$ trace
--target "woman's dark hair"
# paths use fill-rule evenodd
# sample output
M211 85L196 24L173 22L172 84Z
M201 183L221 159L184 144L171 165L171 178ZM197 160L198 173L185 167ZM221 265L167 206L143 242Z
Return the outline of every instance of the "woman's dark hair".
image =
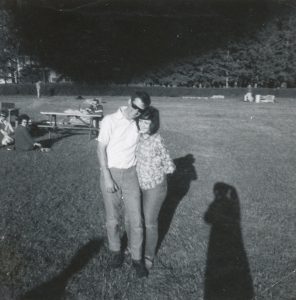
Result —
M20 123L23 121L21 120L25 120L29 121L30 119L30 117L29 116L25 114L21 114L18 118L18 122Z
M131 100L133 103L136 98L142 99L141 100L143 103L146 109L151 103L151 100L149 94L143 91L137 91L131 96Z
M149 134L152 135L158 131L160 126L160 122L159 113L158 109L152 106L150 106L139 116L138 120L150 120L151 122L149 130Z

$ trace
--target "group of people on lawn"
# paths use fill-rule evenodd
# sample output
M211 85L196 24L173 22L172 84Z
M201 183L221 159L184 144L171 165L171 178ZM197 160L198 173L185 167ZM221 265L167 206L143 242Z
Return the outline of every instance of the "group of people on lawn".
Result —
M20 126L14 129L11 124L7 119L7 115L5 111L0 111L0 132L1 146L6 148L8 150L18 150L27 151L37 149L43 152L48 152L49 148L42 147L41 143L34 142L34 141L30 132L30 126L32 122L29 116L25 114L20 115L18 118L18 122ZM102 112L102 106L99 99L94 99L85 103L89 104L88 107L77 111L69 109L64 112L75 112L84 113L86 116L86 120L88 120L87 117L88 114ZM67 120L68 123L72 120Z
M31 150L38 149L43 152L48 151L48 148L43 148L41 144L34 141L30 132L29 124L31 121L28 115L23 114L18 117L19 126L14 129L11 124L7 119L7 115L4 111L0 111L0 130L1 146L6 148L8 150L14 150L27 151Z
M159 111L151 105L150 96L145 92L135 92L128 101L127 106L122 106L114 113L105 116L101 122L98 140L98 157L100 165L100 185L105 209L108 244L110 252L110 266L116 268L122 267L124 256L131 256L133 267L138 277L147 277L149 271L153 265L158 239L158 218L161 207L166 197L167 191L167 174L174 173L175 167L162 138L158 132L160 124ZM5 112L1 112L0 119L0 131L2 135L2 145L6 147L13 147L17 150L24 150L43 149L40 143L35 143L29 131L28 124L30 120L27 115L19 115L19 126L14 130L6 118ZM124 224L128 240L127 247L122 254L120 226L121 207L124 207Z

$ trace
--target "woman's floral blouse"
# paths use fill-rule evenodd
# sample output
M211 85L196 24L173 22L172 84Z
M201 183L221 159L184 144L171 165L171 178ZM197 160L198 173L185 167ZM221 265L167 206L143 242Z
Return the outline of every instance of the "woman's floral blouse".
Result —
M156 134L145 137L141 135L139 141L136 154L137 158L137 167L136 165L139 181L140 187L143 189L150 189L161 183L164 180L165 174L173 173L175 169L175 166L170 156L168 151L164 145L163 140L157 132Z

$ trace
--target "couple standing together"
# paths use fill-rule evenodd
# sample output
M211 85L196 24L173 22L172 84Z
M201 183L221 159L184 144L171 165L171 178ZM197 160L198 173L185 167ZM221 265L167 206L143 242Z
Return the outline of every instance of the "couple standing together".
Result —
M157 109L151 106L150 96L145 92L136 92L129 100L127 106L120 107L117 112L106 116L101 123L98 141L98 156L101 170L100 183L105 207L108 242L111 255L111 267L121 267L123 260L121 249L121 241L119 227L121 205L124 205L124 220L128 241L127 250L131 253L132 265L138 277L148 277L148 271L152 266L158 240L158 217L160 209L167 193L167 185L166 174L173 173L175 166L168 153L158 132L159 126L159 113ZM144 226L142 218L142 210L144 217ZM142 249L144 243L144 260ZM143 238L145 229L145 242Z

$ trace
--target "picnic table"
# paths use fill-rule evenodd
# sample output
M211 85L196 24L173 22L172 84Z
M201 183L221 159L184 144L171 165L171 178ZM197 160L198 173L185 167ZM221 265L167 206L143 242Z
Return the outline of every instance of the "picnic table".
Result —
M89 130L89 138L91 139L93 132L97 135L99 131L99 123L103 116L103 111L95 114L88 114L77 112L39 112L43 115L47 115L48 119L47 121L37 125L39 127L48 128L49 138L51 138L51 131L64 130L62 129L75 130ZM71 117L79 122L71 123Z

